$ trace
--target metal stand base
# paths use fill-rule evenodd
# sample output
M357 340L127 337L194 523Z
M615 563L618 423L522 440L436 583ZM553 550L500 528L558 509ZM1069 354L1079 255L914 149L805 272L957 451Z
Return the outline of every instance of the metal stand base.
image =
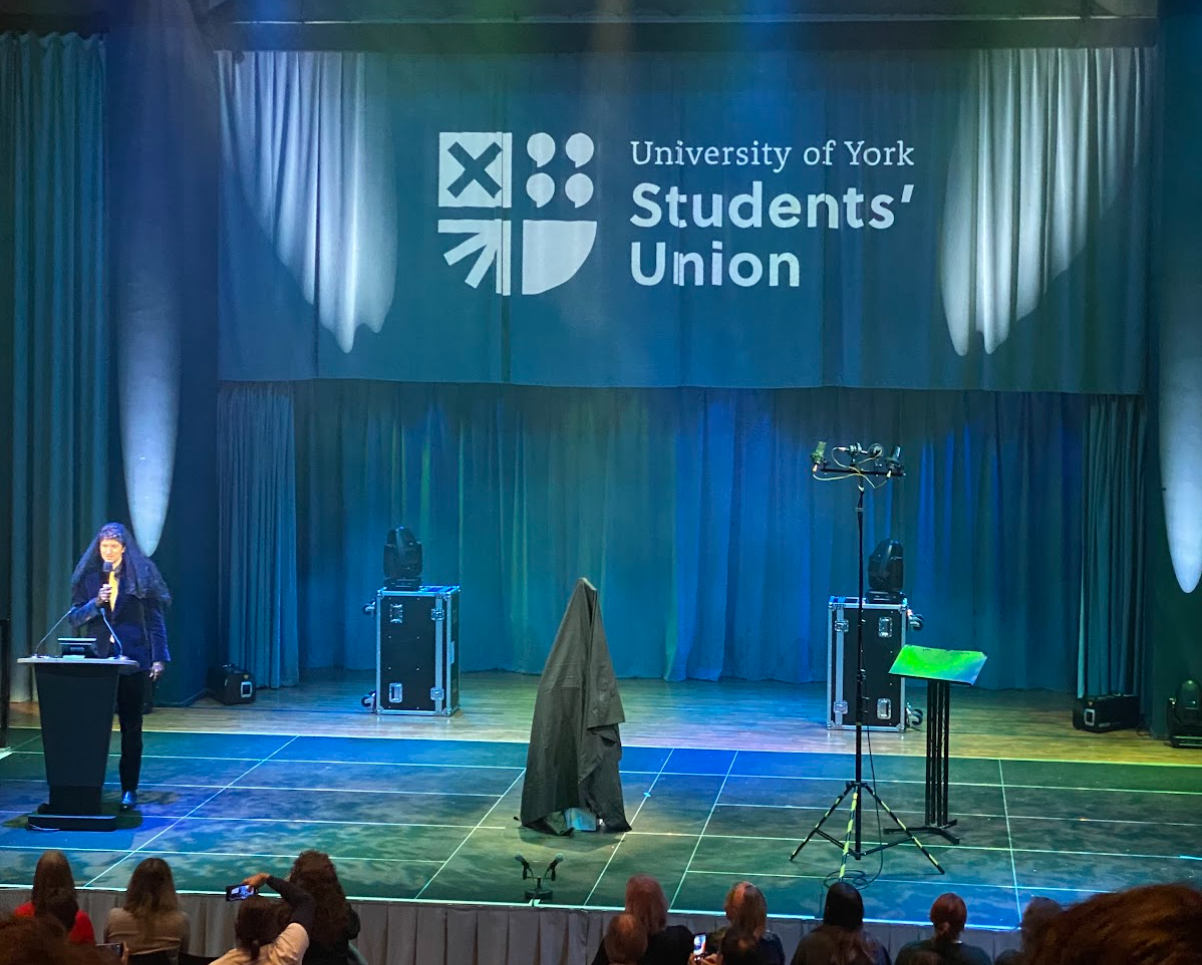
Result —
M848 859L859 860L903 843L913 843L941 875L946 873L935 857L922 845L912 832L889 807L868 782L852 780L848 782L845 788L806 837L792 853L790 860L794 860L806 844L816 836L821 837L842 848L843 858L838 877L846 877ZM887 830L904 835L903 839L880 843L870 849L861 848L858 832L858 820L861 804L861 793L868 795L884 810L897 826ZM841 841L823 829L823 825L850 794L852 795L851 808L845 838Z
M916 830L938 834L957 846L960 842L959 837L950 833L948 829L957 825L957 821L948 818L950 770L950 684L944 680L928 679L928 702L925 807L925 824Z

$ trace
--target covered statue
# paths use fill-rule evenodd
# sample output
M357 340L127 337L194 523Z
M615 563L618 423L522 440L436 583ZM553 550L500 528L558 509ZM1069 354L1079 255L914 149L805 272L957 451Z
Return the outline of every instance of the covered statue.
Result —
M565 834L575 831L628 831L619 768L622 751L618 727L625 719L608 648L596 587L582 577L575 587L544 668L537 695L530 738L520 820L527 827L548 833Z

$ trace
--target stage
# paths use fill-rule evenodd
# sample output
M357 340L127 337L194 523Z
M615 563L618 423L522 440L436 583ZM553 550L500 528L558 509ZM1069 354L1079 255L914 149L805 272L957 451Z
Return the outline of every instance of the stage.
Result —
M790 854L852 774L852 733L827 731L822 722L823 685L621 681L627 716L622 769L630 833L554 839L518 827L525 744L537 677L477 673L463 678L463 710L452 719L375 717L358 705L369 677L336 674L294 689L262 693L254 705L232 708L204 701L185 709L157 709L148 719L140 815L128 815L113 834L27 831L24 815L44 798L43 768L34 708L18 704L10 755L0 762L0 841L6 886L28 886L38 854L51 846L68 852L80 883L95 889L123 889L136 861L153 854L169 860L181 891L214 892L256 870L284 873L299 850L316 847L333 855L349 896L425 902L522 903L524 888L515 852L543 867L558 851L566 855L554 888L554 904L587 908L620 907L626 877L644 870L660 878L675 912L716 914L731 883L747 877L764 889L772 916L813 917L819 910L823 880L840 867L839 849L813 840L792 863ZM923 922L933 897L951 889L966 897L973 927L1014 928L1023 904L1036 893L1070 902L1092 891L1202 876L1202 756L1132 732L1092 736L1071 730L1068 699L1058 694L967 691L953 693L951 814L959 819L960 847L924 837L947 872L942 876L910 845L861 862L858 869L878 878L863 891L868 917L888 922ZM879 792L904 820L922 823L924 733L870 735ZM865 838L876 840L877 814L865 812ZM844 816L827 824L840 837ZM107 797L115 808L119 788L112 784Z

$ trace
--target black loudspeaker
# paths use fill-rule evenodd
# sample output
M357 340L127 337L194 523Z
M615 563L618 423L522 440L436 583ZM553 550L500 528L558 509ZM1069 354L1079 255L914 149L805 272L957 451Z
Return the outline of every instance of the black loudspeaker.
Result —
M212 667L209 672L208 689L217 702L228 705L247 704L253 702L255 698L256 687L252 676L249 672L231 665Z
M1112 694L1088 696L1078 699L1074 705L1073 716L1073 725L1075 729L1098 733L1138 727L1140 720L1139 699L1135 694Z

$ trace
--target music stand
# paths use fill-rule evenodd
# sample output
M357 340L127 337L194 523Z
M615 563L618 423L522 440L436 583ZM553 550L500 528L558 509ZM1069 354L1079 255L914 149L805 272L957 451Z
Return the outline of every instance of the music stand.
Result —
M948 818L950 721L950 684L955 683L972 686L988 658L984 652L949 650L909 645L902 648L889 671L893 675L927 681L928 695L925 811L925 824L913 830L934 832L957 846L961 840L948 830L958 822Z

